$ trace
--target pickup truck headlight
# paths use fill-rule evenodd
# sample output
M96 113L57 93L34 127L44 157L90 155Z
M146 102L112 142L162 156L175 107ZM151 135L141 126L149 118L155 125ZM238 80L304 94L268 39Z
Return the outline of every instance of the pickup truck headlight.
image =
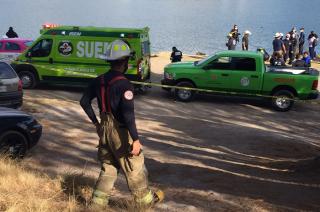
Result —
M173 80L175 76L175 74L173 74L165 72L164 75L164 79L166 79Z

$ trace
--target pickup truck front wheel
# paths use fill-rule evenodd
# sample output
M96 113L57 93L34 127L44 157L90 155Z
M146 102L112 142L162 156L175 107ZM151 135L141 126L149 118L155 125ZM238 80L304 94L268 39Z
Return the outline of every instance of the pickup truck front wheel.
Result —
M175 92L175 97L180 101L185 102L189 102L193 100L195 93L195 91L186 89L177 89L176 87ZM178 83L177 82L176 86L181 87L195 88L194 87L194 86L191 82L183 81Z
M277 90L272 96L272 107L276 110L281 112L285 112L290 110L294 104L294 95L291 91L285 90Z

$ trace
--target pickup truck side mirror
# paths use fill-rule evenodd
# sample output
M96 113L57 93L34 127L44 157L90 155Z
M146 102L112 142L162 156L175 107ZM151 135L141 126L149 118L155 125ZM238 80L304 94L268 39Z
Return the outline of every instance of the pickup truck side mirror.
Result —
M32 52L30 51L29 50L26 54L27 59L28 58L31 58L32 56Z

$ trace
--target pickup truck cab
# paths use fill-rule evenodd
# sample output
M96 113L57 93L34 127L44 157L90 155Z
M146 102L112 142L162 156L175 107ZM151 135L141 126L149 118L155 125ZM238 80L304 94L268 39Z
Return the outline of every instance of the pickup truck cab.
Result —
M317 91L319 73L316 69L306 68L276 67L265 66L263 55L258 52L232 51L223 51L199 61L174 63L167 65L164 70L164 78L161 84L182 87L186 87L210 90L214 93L219 94L228 94L242 96L261 96L270 97L271 102L274 109L280 111L287 111L291 109L294 103L294 99L299 99L303 100L314 99L318 97L318 89ZM174 92L178 100L186 102L191 101L197 91L193 90L174 88Z

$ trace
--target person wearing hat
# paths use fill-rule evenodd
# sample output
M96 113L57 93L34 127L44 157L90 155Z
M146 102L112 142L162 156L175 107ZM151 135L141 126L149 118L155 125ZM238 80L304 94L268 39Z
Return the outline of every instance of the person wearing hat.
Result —
M286 50L282 40L281 39L281 35L278 31L276 34L275 32L273 43L273 49L274 53L277 52L281 54L282 56L283 52L285 55L286 51Z
M303 27L301 28L300 29L299 44L299 53L300 55L303 54L305 40L305 36L304 29Z
M10 38L18 38L18 37L17 33L13 30L13 27L9 27L9 29L6 34L7 37Z
M244 35L242 39L242 50L247 51L249 50L249 37L251 34L251 32L247 30L244 32Z
M93 192L92 203L97 206L107 206L119 170L122 170L126 178L130 190L134 198L136 204L144 206L151 206L163 199L163 191L152 192L149 187L148 182L147 170L144 163L144 157L141 144L135 122L134 105L134 90L132 85L128 79L124 75L128 68L129 59L133 54L128 43L123 40L115 40L109 44L104 59L110 63L110 70L106 73L99 76L93 79L85 91L80 101L81 106L88 116L95 127L99 137L98 154L98 158L101 164L101 171ZM100 113L100 122L97 118L92 107L92 100L96 98Z

